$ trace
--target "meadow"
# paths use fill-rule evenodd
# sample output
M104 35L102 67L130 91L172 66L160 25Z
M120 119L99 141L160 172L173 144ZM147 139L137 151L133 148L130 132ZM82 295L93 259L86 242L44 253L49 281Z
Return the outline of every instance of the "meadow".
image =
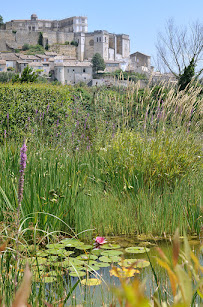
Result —
M199 235L202 227L202 111L203 107L202 88L193 86L181 92L167 84L141 90L136 85L129 83L128 88L97 88L58 86L38 84L1 84L0 89L0 163L1 167L0 178L0 218L1 238L11 247L16 244L16 231L20 244L47 244L47 240L56 240L69 236L77 237L88 243L96 236L137 235L144 234L147 238L171 236L178 227L181 235L185 233ZM27 162L25 173L23 197L20 209L20 221L18 214L18 196L20 149L25 139L27 148ZM4 264L9 262L8 256Z

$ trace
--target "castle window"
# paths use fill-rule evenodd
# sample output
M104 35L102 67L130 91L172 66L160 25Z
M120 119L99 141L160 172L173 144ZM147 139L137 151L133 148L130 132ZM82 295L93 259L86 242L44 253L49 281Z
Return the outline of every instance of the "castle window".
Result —
M87 70L83 69L83 73L87 72L85 71Z
M98 36L97 38L97 43L98 41Z
M29 31L31 31L31 26L29 26Z
M99 41L101 42L101 37L99 37Z
M34 27L33 25L32 30L35 31L35 26Z
M105 43L106 41L106 36L105 38Z

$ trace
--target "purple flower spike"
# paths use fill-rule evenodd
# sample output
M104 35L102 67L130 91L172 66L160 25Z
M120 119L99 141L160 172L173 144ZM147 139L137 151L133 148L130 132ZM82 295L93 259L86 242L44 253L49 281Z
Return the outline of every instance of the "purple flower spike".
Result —
M4 138L6 138L7 134L6 130L4 130Z
M21 204L23 197L24 180L24 173L26 166L27 155L26 154L27 148L25 140L24 142L20 152L20 175L19 184L18 195L18 199L19 205Z

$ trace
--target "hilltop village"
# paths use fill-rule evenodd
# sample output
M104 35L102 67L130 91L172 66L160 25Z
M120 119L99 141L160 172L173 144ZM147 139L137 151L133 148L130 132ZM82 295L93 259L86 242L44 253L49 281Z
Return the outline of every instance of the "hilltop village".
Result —
M130 54L130 39L128 34L118 34L110 33L104 30L96 30L93 32L88 32L88 26L87 17L77 16L59 20L40 20L36 14L32 14L30 20L12 20L0 26L0 71L14 71L21 74L27 64L42 75L52 77L63 84L75 84L79 82L90 83L93 77L92 65L91 61L94 54L99 53L104 60L106 65L105 72L113 72L119 69L126 71L141 73L149 76L153 71L151 64L151 57L142 53L138 52ZM39 39L41 39L41 44L45 49L44 53L28 55L23 52L24 45L30 45L34 46L39 44Z

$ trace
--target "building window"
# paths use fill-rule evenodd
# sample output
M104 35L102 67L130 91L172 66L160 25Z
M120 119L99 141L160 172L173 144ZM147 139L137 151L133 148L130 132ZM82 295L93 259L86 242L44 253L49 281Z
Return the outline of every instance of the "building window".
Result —
M101 37L99 37L99 41L101 42Z
M34 27L33 25L32 30L35 31L35 26Z
M75 71L73 68L73 73Z
M67 73L69 73L69 69L67 69Z
M83 69L83 73L87 72L85 71L87 70Z
M106 41L106 36L105 38L105 43Z
M29 31L31 31L31 26L29 26Z
M98 41L98 36L97 38L97 43Z

